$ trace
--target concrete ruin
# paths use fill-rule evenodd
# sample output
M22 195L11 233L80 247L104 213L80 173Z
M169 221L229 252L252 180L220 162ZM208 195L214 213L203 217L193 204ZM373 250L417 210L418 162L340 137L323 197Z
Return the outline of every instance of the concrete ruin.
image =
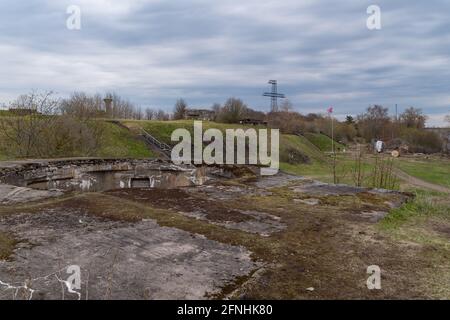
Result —
M15 242L14 249L6 260L0 260L0 299L194 299L223 298L233 295L235 290L255 281L261 272L273 266L273 261L265 260L249 246L244 246L238 239L269 246L261 252L285 248L272 243L289 228L286 214L306 220L305 235L316 230L315 211L334 204L328 197L344 196L359 199L360 208L345 209L344 216L369 225L382 218L391 207L395 207L406 201L406 196L396 193L320 183L299 177L281 173L275 176L258 177L258 168L234 167L175 166L169 162L156 160L107 159L64 159L50 160L4 162L0 164L0 234L12 235ZM69 290L66 281L71 265L81 269L81 284L78 290ZM272 206L260 205L250 199L264 199L269 197L275 199ZM373 197L381 198L380 206L362 202ZM299 211L291 212L289 207Z
M69 160L31 161L20 161L4 163L0 166L0 183L20 187L42 190L79 191L86 192L94 192L125 188L171 188L201 185L208 179L206 167L184 166L177 166L167 161L155 160L109 159L73 159Z

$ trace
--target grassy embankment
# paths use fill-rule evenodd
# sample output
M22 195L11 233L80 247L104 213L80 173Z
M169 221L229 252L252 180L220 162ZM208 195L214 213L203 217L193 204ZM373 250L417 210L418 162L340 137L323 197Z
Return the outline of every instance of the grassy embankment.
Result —
M309 141L305 137L293 135L280 134L280 158L283 159L285 154L293 150L300 152L305 155L310 159L309 163L304 163L290 164L286 162L281 162L280 168L285 171L293 174L315 176L326 178L331 173L329 163L330 159ZM174 130L180 128L188 129L193 135L193 121L189 120L182 120L178 121L123 121L123 123L137 133L141 127L161 141L173 146L175 143L171 141L171 135ZM259 126L246 126L235 124L228 124L204 121L202 125L204 130L215 128L225 132L226 129L250 128L263 129L267 127ZM316 139L322 135L316 135ZM327 139L330 138L323 136Z
M83 156L129 158L144 158L153 157L153 154L146 145L144 141L140 140L137 136L125 128L123 128L112 123L100 119L96 121L98 125L102 126L102 134L99 147L94 153L88 155L84 154L69 154L71 155L62 154L57 157ZM17 158L4 152L0 148L0 161L9 160L16 160ZM0 116L12 116L4 111ZM6 138L0 131L0 139L6 139Z
M281 134L280 139L280 169L288 173L310 177L326 182L333 182L331 162L332 163L331 155L323 153L329 148L331 151L331 139L323 134L310 133L303 136ZM171 135L174 130L180 128L186 129L193 134L193 120L180 120L178 121L122 121L126 126L137 133L141 127L161 141L173 146L176 143L171 141ZM353 176L352 169L354 166L354 159L342 153L338 153L337 158L338 163L337 168L338 182L352 184L353 182ZM204 130L211 128L217 128L223 132L227 129L248 128L254 128L258 129L263 127L245 126L237 124L227 124L204 121L202 125ZM289 152L300 152L309 158L309 163L289 163L284 160ZM372 168L371 163L362 163L362 169L368 173ZM344 149L343 145L336 143L336 148ZM365 184L369 184L368 178Z
M103 122L104 130L100 148L96 156L102 157L145 158L152 157L154 156L152 152L143 141L137 138L136 135L126 129L112 123L107 122Z
M305 133L304 136L313 144L319 149L324 152L332 152L333 148L333 144L332 142L333 140L329 137L323 134L315 133ZM335 141L334 143L334 147L337 152L343 151L345 148L345 146Z
M189 120L173 121L140 121L124 120L121 122L131 129L130 131L115 124L108 122L103 119L96 120L104 127L99 149L90 156L107 157L122 157L141 158L154 157L155 155L146 145L142 140L138 139L139 127L143 128L160 140L168 144L175 144L170 138L173 131L179 128L184 128L193 133L193 121ZM306 138L292 135L281 135L280 140L280 154L287 153L291 148L298 151L309 157L311 161L307 164L295 164L281 163L281 169L296 174L326 176L329 171L328 163L325 155L316 148ZM224 132L227 129L248 128L250 127L237 124L227 124L203 121L203 129L216 128ZM320 143L319 147L326 148L328 137L318 135L310 136L315 138L314 143ZM0 160L14 160L14 158L8 156L0 153ZM266 127L258 126L249 126L257 129ZM86 156L81 154L75 156Z

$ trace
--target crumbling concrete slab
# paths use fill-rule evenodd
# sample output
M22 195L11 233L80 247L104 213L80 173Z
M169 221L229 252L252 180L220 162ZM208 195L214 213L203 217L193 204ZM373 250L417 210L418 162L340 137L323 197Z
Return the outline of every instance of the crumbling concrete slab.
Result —
M259 188L265 188L278 187L285 186L295 181L305 181L310 180L302 177L289 174L282 172L277 173L279 174L269 176L265 176L261 179L256 180L252 182L252 186L253 185Z
M383 190L375 190L320 183L308 179L281 173L275 176L257 178L251 177L228 180L211 178L203 184L180 188L163 189L151 188L137 180L133 189L125 188L84 195L69 195L60 201L48 201L35 206L2 207L0 218L0 231L19 241L13 254L5 261L0 261L0 299L201 299L211 297L226 297L230 291L242 286L243 280L247 284L260 286L263 293L283 280L279 276L305 281L304 264L310 268L306 276L315 275L318 279L314 287L318 288L324 274L336 274L349 259L340 260L344 251L361 252L360 261L365 258L365 242L353 240L364 234L393 207L403 204L405 197ZM64 282L68 278L67 266L76 265L81 268L81 290L69 293ZM252 261L253 256L266 262L265 268L273 268L273 272L255 282L254 271L262 267L262 262ZM100 165L101 161L84 160L83 165ZM202 233L222 242L218 242L184 230ZM177 227L163 227L154 220L140 220L149 217L158 219L159 223ZM274 261L283 261L283 268L270 264ZM341 261L337 269L328 261ZM357 230L349 235L349 226ZM8 167L13 178L16 171ZM343 292L340 283L336 292ZM45 190L31 190L42 194ZM345 269L354 270L354 264ZM7 195L12 190L5 188Z
M32 295L32 299L62 299L64 290L66 299L76 299L79 295L67 291L58 279L67 279L69 275L66 271L67 266L78 265L81 269L81 298L100 299L204 299L206 294L217 294L223 286L238 277L247 275L258 267L258 263L252 261L249 251L242 247L228 245L207 239L203 236L172 228L159 226L154 220L146 220L136 223L108 220L86 215L80 212L58 212L50 210L37 214L23 214L3 217L0 221L0 230L7 230L20 237L21 243L10 261L0 262L0 298L7 299L18 298L30 298L32 290L23 288L17 293L5 284L17 287L27 283L28 288L35 290Z
M292 190L299 193L314 195L328 196L333 195L352 195L369 190L366 188L357 187L341 184L329 184L317 181L310 181L298 186L292 187Z
M57 190L37 190L29 188L12 186L13 185L0 184L0 204L8 204L23 203L32 201L41 200L48 198L55 197L62 195L62 192Z
M0 182L21 187L30 187L35 189L46 190L54 189L68 191L96 192L120 188L131 188L137 186L160 188L170 188L195 185L200 185L209 179L205 167L196 167L192 165L185 165L179 166L167 161L162 161L155 159L143 159L139 160L127 159L59 159L51 161L40 160L32 161L21 161L5 163L0 163Z
M189 188L175 189L168 192L162 190L146 188L113 190L106 193L114 196L149 204L154 207L172 210L180 214L227 228L240 230L251 233L256 233L263 236L268 236L273 233L278 232L286 228L285 224L281 222L279 217L274 215L259 211L245 210L227 207L227 203L228 197L231 193L236 198L245 194L259 194L255 188L247 188L243 191L240 187L215 185L216 186L204 186ZM206 190L207 197L200 195ZM235 193L237 187L239 192ZM229 195L223 198L224 194ZM212 189L217 190L212 193Z

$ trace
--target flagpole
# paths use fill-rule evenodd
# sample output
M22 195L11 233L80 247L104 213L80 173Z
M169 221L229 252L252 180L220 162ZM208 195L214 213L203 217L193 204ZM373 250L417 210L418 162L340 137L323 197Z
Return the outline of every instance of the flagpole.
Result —
M334 155L334 120L330 112L331 122L331 130L332 146L332 152Z
M331 130L332 148L333 166L333 180L335 184L337 183L336 168L336 156L334 142L334 119L332 116L333 111L333 107L331 107L326 111L328 111L331 121Z

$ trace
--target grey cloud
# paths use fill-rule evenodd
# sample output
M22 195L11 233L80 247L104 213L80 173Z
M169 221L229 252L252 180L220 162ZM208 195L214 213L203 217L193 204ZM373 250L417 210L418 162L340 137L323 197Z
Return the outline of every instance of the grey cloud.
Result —
M392 108L396 102L402 108L412 105L422 108L432 115L432 124L439 124L439 116L450 112L448 96L450 73L450 20L448 16L450 4L443 0L435 0L424 2L378 0L382 13L383 30L369 31L366 27L366 9L372 1L297 1L293 0L275 1L208 1L204 0L178 1L139 0L121 1L101 0L23 1L3 0L0 5L0 67L2 74L0 81L0 102L33 88L53 89L63 94L76 90L97 91L116 90L138 104L171 108L177 97L184 96L191 104L208 106L215 102L222 102L229 96L241 96L250 106L267 111L270 102L260 95L268 89L267 80L273 78L279 79L280 88L301 112L324 110L329 105L333 105L338 115L359 114L370 104L381 103ZM65 28L66 8L70 4L79 4L82 9L82 31L70 31Z

